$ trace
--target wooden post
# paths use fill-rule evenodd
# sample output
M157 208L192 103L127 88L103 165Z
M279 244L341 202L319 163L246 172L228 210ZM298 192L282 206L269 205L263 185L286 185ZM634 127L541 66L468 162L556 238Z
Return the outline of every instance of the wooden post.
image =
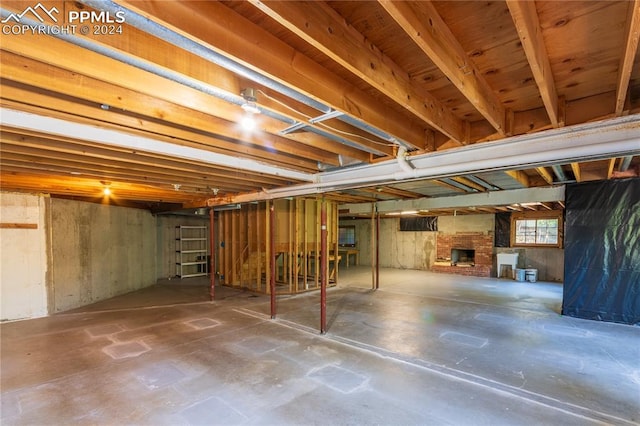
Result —
M288 234L288 253L287 255L289 260L288 265L287 271L289 278L289 294L293 294L294 268L294 234L294 227L295 225L293 216L295 215L294 206L294 200L288 200L288 221L289 225Z
M328 275L327 271L328 269L327 236L327 217L326 204L325 200L322 200L321 205L321 241L320 260L321 268L320 266L321 274L321 323L320 330L321 334L326 334L326 295Z
M304 216L303 221L304 225L303 250L303 256L302 258L304 263L303 267L304 269L303 276L304 284L304 288L306 291L309 287L308 281L309 279L309 261L310 257L308 239L308 226L309 228L308 219L308 209L309 200L305 199L303 201L303 212Z

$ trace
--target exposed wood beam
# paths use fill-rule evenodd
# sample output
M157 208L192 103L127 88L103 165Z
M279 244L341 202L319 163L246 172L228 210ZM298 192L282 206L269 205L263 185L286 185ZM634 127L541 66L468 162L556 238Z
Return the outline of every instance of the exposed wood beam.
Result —
M426 197L422 194L410 191L400 189L389 186L383 186L381 187L376 187L364 188L360 189L361 191L368 192L375 194L385 194L402 198L409 199L414 199Z
M475 189L481 192L486 192L487 189L481 185L478 184L465 177L454 177L453 180L468 187Z
M97 202L117 205L131 199L141 201L179 203L192 202L197 203L201 206L205 205L204 199L207 195L194 196L193 194L170 190L158 190L147 185L135 184L128 184L113 182L109 185L113 195L108 198L103 196L102 191L105 185L96 179L84 179L76 177L53 177L42 172L35 171L31 173L2 173L2 188L17 188L21 191L38 192L52 194L64 194L70 196L90 197Z
M422 1L419 7L412 7L409 2L403 2L387 0L379 0L380 4L418 46L423 51L500 134L504 135L506 131L505 120L505 109L475 64L467 54L437 11L432 2Z
M640 37L640 0L633 0L628 3L629 11L627 21L628 25L626 35L625 44L620 63L618 77L616 93L616 100L615 115L618 116L622 115L627 97L627 92L635 59Z
M216 87L229 93L239 95L242 88L251 87L260 91L257 101L262 109L266 109L292 119L305 122L310 128L319 128L338 137L349 140L364 147L390 155L390 150L370 142L366 139L376 139L375 137L361 130L340 121L334 121L331 126L311 124L308 119L319 115L318 111L266 88L256 82L239 76L235 73L211 61L186 51L171 55L166 55L167 51L175 51L175 47L167 41L160 39L133 27L127 27L125 31L116 37L104 37L88 34L87 37L109 46L116 50L126 52L167 69L172 70L200 81L215 82ZM349 138L346 134L354 134L362 137ZM278 134L272 130L271 134ZM341 154L335 149L336 153Z
M611 179L614 173L615 169L615 165L617 158L612 158L608 161L608 165L606 179Z
M241 134L232 124L242 119L243 112L239 107L194 89L146 72L56 39L31 43L26 47L15 38L5 43L3 38L2 48L14 53L2 52L1 58L4 77L27 84L62 93L72 93L95 102L147 115L154 114L156 118L172 121L182 126L191 125L199 129L270 147L285 143L286 139L275 135L285 126L282 122L260 115L258 119L260 128L267 132L261 137ZM289 139L334 153L344 155L364 161L370 157L367 153L312 134L301 136L288 136ZM68 53L63 56L56 53L63 50ZM78 61L77 57L82 57L84 61Z
M311 181L314 175L287 169L255 161L212 152L200 149L178 145L147 137L100 127L31 114L2 108L3 124L10 128L20 129L24 131L33 131L48 134L86 140L115 147L189 159L231 168L276 176L294 181Z
M549 171L544 167L537 167L536 170L541 177L549 184L552 185L553 183L553 177Z
M526 188L530 186L529 176L525 173L523 171L517 170L507 170L509 171L505 171L505 173L520 183Z
M218 180L232 180L240 184L275 186L288 182L286 178L280 178L276 176L267 176L249 171L239 171L230 167L211 165L199 160L192 160L145 152L138 150L131 150L63 137L52 136L36 132L22 132L18 133L14 130L2 127L2 152L9 152L36 153L27 149L38 150L43 153L49 153L54 157L59 153L71 160L76 155L77 164L81 165L85 162L103 161L105 165L116 163L126 169L136 169L142 167L150 171L159 169L178 177L183 172L191 172ZM14 151L17 147L21 151Z
M34 137L10 135L3 132L2 145L2 161L6 164L21 165L26 168L30 164L37 168L50 166L49 170L61 175L104 175L109 174L112 181L121 180L129 182L138 181L142 183L171 185L177 183L185 187L217 187L225 192L236 186L240 189L248 190L259 187L256 176L238 174L233 176L220 170L195 164L190 165L167 159L156 158L130 153L111 153L107 150L78 146L75 151L68 152L56 150L62 143L44 139L40 140Z
M410 111L415 115L451 138L459 141L463 139L462 122L438 100L428 92L412 84L407 73L396 65L352 27L325 2L293 2L250 0L253 5L357 76L365 81Z
M542 98L544 105L553 127L558 127L560 121L558 109L558 97L553 75L545 45L540 25L536 8L535 1L507 0L507 4L516 28Z
M147 120L139 116L127 114L114 108L104 110L94 105L88 105L65 99L56 98L42 92L36 93L8 84L3 84L0 104L5 107L33 113L67 119L82 117L99 120L103 123L109 123L127 131L142 134L146 132L150 132L160 139L163 135L167 136L166 140L170 140L176 143L254 159L284 165L293 168L310 172L317 171L317 161L325 162L319 157L332 161L332 157L323 155L318 151L311 148L304 150L291 141L285 139L283 144L274 144L280 148L278 152L270 152L267 145L263 147L257 147L247 141L239 143L172 126L152 120ZM23 105L18 101L27 99L39 106ZM264 134L264 141L278 142ZM62 111L74 111L74 117ZM287 145L292 151L285 153L280 151L287 151ZM308 158L301 158L306 151Z
M544 209L549 210L553 210L553 208L548 204L550 203L542 202L540 204Z
M410 142L423 149L425 127L418 120L408 121L406 115L382 104L377 100L299 52L262 28L241 16L220 2L164 2L160 5L156 2L148 0L139 1L117 1L126 7L179 32L195 42L205 45L226 56L253 69L259 69L266 76L312 98L316 99L377 129L381 129L402 140Z
M576 182L581 182L582 180L580 165L579 163L575 162L570 164L572 165L571 166Z
M495 208L487 207L477 207L476 210L483 213L495 213L496 211L496 209Z

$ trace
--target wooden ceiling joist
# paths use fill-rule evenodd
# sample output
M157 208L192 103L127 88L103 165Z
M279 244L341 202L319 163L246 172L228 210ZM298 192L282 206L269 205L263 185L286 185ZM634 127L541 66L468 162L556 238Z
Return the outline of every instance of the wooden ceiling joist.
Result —
M7 187L11 188L20 183L22 191L42 193L65 194L70 196L91 197L111 205L102 192L106 184L96 179L84 179L76 177L53 177L42 179L47 173L34 171L33 173L15 172L6 174L3 178L3 188ZM198 195L174 190L163 190L146 185L116 182L107 182L112 194L110 198L117 201L118 199L151 202L174 203L198 202L202 207L205 203L210 194L203 193Z
M203 138L202 132L214 137L219 136L215 141L207 144L249 155L253 146L265 148L277 155L283 153L335 166L339 165L338 153L361 161L369 161L369 154L319 137L310 133L292 134L285 137L272 135L281 128L281 123L257 117L258 126L265 131L245 132L232 120L234 115L227 116L228 120L158 99L154 97L97 80L2 51L0 59L4 77L39 89L36 93L28 87L13 87L10 81L3 86L2 97L35 105L47 106L53 110L64 111L87 117L101 115L102 120L137 129L146 129L153 132L187 140L197 140ZM56 97L54 93L73 93L75 97ZM108 117L108 111L101 109L100 105L109 105L111 121ZM92 103L91 107L81 105L82 101Z
M484 192L487 191L487 188L465 177L454 177L453 180L465 186L476 190L480 192Z
M616 96L616 100L615 115L618 116L622 115L627 97L627 93L640 38L640 0L633 0L628 2L629 12L628 24L626 33L626 37L624 45L624 50L622 54L619 69Z
M544 167L537 167L536 170L538 173L544 180L547 184L552 185L553 183L553 177L551 173Z
M240 107L194 89L149 73L128 65L117 62L81 48L59 41L50 41L59 48L71 51L69 56L38 48L28 49L3 41L2 48L23 56L28 55L30 59L62 69L71 70L78 67L73 57L83 57L82 70L73 73L87 76L94 81L82 82L93 95L93 99L100 95L104 98L106 93L110 93L109 86L116 92L121 88L127 97L123 98L140 105L140 110L149 113L149 105L143 105L133 94L138 93L146 97L161 100L155 111L163 118L172 119L179 122L187 108L196 116L183 123L193 122L199 118L204 118L203 122L197 123L199 128L211 129L221 119L229 122L216 127L228 133L234 128L228 124L239 122L244 113ZM61 78L52 81L48 76L58 71L50 69L44 74L26 69L15 66L6 70L8 77L26 84L43 85L50 90L65 91L65 85L73 84L76 79L68 80ZM306 137L298 137L295 141L336 154L340 154L359 159L368 159L369 155L339 143L322 138L307 133ZM283 123L262 115L258 118L260 126L271 133L278 133L283 127ZM274 144L283 138L266 134L264 144ZM170 114L176 110L175 105L182 108L183 114L175 117ZM225 137L244 138L237 129L235 134L229 134ZM46 67L30 63L37 70L46 71ZM7 62L13 60L14 65L20 61L16 58L9 56ZM5 55L4 51L2 57L4 75ZM211 122L207 121L203 116L211 116ZM116 106L99 100L99 105L104 104ZM117 98L115 104L121 103ZM158 102L152 100L152 105Z
M507 4L515 25L525 53L541 95L546 110L553 127L558 127L560 122L558 107L558 97L553 75L539 21L535 1L507 0Z
M511 177L519 182L525 188L530 186L529 176L527 174L520 170L512 170L508 171L504 172Z
M246 191L257 188L254 181L238 179L234 179L230 177L220 177L213 173L205 174L187 170L180 171L168 169L166 173L161 173L156 166L131 165L116 163L111 160L101 160L89 159L84 156L72 156L68 154L52 154L45 159L38 155L39 151L31 149L27 147L15 149L9 146L5 146L1 162L7 171L12 167L20 166L25 169L46 170L58 176L82 176L86 178L96 178L114 180L128 179L132 182L143 183L150 185L171 187L178 182L188 181L191 187L216 187L226 193L232 188L242 188Z
M430 1L420 2L420 8L412 8L411 3L386 0L380 0L379 3L447 77L501 135L505 135L505 109L473 61L467 54Z
M475 2L392 0L275 2L119 0L113 2L57 1L42 3L65 11L85 7L104 14L123 9L126 15L120 35L68 34L4 34L0 48L0 178L2 190L43 192L82 200L103 200L95 193L108 181L127 205L156 209L242 203L291 196L325 196L343 203L372 203L410 210L419 205L438 214L452 211L437 201L458 192L473 201L453 208L462 214L518 209L547 210L560 208L553 197L536 200L547 204L531 204L525 198L504 199L500 195L509 190L534 193L541 187L561 191L563 183L638 176L640 155L637 145L640 117L640 0L596 2L533 1ZM260 113L253 116L256 126L250 133L238 125L244 117L242 89L253 89ZM16 21L31 14L22 0L4 0L2 6ZM408 164L397 161L398 145L408 146ZM370 216L370 204L363 211Z
M582 180L582 176L581 172L580 165L579 163L571 163L571 166L576 182L581 182Z
M219 2L163 2L160 8L151 0L142 1L122 1L127 7L144 15L151 15L151 19L184 33L192 40L210 46L215 46L215 50L242 63L250 64L253 68L261 70L264 75L306 95L327 104L336 110L346 113L377 129L384 129L403 141L424 141L424 125L407 120L407 116L382 104L376 99L352 86L316 62L295 50L274 35L266 31Z
M251 0L252 4L357 76L408 109L417 116L454 140L461 141L463 137L462 121L456 117L443 105L428 92L413 85L407 73L403 71L381 52L370 45L365 38L346 23L328 4L321 2L309 2L305 3L293 2ZM425 149L424 145L418 148Z
M199 133L195 133L142 118L119 113L112 110L107 111L91 106L81 107L76 103L73 109L76 113L82 111L84 117L100 118L103 123L112 123L114 129L145 135L204 150L232 155L241 155L261 161L283 165L292 169L314 173L317 169L317 162L322 160L314 159L313 150L309 152L309 159L298 157L277 151L272 152L267 149L211 137ZM62 119L77 119L79 117L60 112L59 106L69 103L68 101L41 103L55 108L54 111L37 107L27 107L15 101L9 101L3 98L0 103L4 107L22 110L33 113L45 114ZM19 99L6 92L13 92L9 86L4 86L1 97L9 96L13 99ZM157 135L170 135L171 139Z

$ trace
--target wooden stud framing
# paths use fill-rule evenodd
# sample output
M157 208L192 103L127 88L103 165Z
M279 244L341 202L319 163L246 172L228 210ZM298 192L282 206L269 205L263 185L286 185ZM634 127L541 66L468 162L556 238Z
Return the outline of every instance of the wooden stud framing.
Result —
M268 283L272 274L277 282L277 293L293 294L307 290L319 289L321 272L325 273L332 284L337 283L338 275L338 210L335 202L327 200L328 247L329 265L326 270L322 269L320 263L320 198L299 198L290 200L277 200L263 203L243 205L241 209L228 211L220 211L218 223L220 240L225 246L219 248L220 277L224 277L224 285L260 292L269 293L270 286L265 287L261 284L266 277ZM272 205L274 210L274 225L271 225L270 209ZM270 236L272 231L274 236L273 248L271 248ZM270 262L273 257L276 263Z

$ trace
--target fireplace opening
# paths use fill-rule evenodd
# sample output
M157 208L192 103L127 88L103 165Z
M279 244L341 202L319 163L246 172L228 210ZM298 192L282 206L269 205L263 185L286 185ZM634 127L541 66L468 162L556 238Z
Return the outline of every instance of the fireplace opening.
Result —
M475 266L475 250L471 249L466 249L453 248L451 251L451 266Z

